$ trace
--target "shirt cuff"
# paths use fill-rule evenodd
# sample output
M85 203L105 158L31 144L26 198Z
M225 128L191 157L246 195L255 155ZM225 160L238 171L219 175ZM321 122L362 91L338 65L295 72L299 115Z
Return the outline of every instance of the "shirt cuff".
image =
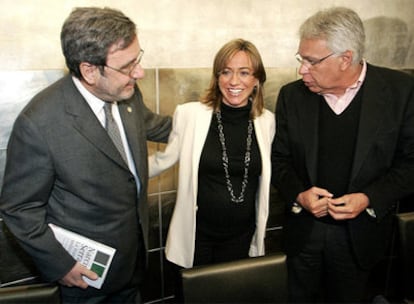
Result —
M376 214L373 208L366 208L366 212L373 218L376 218Z
M295 214L299 214L302 210L303 209L297 202L293 202L291 210L291 212Z

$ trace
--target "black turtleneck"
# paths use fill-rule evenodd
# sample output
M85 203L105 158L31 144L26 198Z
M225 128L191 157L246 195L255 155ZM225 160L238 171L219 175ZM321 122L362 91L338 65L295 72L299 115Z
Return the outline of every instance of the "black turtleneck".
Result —
M213 114L208 134L203 149L199 165L198 192L197 233L197 238L207 240L225 240L255 230L255 200L258 184L258 180L261 173L261 159L256 138L254 131L252 135L251 158L249 167L248 182L245 192L244 201L240 203L235 203L230 200L230 195L226 185L226 181L222 158L222 149L219 139L216 115ZM244 158L246 150L246 145L248 122L251 108L251 104L236 109L221 103L221 113L229 164L229 172L235 196L239 198L244 172Z

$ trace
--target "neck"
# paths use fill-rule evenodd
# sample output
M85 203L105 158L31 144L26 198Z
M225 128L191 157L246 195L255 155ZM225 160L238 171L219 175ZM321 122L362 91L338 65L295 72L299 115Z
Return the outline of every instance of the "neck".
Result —
M338 86L335 90L330 93L339 97L343 96L348 88L356 82L359 78L361 74L363 67L362 62L351 66L344 72L341 83L342 85Z

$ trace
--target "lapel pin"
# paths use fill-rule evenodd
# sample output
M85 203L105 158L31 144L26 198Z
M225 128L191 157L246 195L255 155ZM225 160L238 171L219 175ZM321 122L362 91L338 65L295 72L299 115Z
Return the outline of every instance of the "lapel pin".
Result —
M128 105L127 110L130 114L132 112L132 108L129 106Z

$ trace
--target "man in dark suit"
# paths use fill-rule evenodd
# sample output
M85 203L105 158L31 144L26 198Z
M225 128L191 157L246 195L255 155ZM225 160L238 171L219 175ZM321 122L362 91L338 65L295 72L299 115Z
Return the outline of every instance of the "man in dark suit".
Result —
M135 24L121 12L107 8L76 8L66 20L61 31L62 48L70 74L44 90L34 97L17 118L9 142L3 189L0 200L0 207L4 221L33 259L45 279L60 282L63 303L134 303L140 299L139 287L142 281L144 271L148 228L148 209L146 200L148 172L146 140L166 142L171 128L171 118L155 115L144 104L136 82L145 75L140 63L143 53L137 37ZM96 279L97 275L76 261L60 244L49 227L49 222L117 249L105 281L101 289L90 287L82 278ZM121 154L105 129L109 126L108 119L113 119L117 124ZM104 104L109 104L109 114L104 111Z
M384 256L390 244L393 217L398 200L414 190L414 79L400 72L367 64L363 57L365 35L362 22L354 11L340 7L320 11L306 20L300 28L300 45L296 56L300 64L299 72L303 79L288 84L281 89L277 102L276 115L277 125L272 154L273 174L272 181L287 202L287 216L285 230L285 242L288 259L290 301L295 302L358 302L362 299L370 271Z

